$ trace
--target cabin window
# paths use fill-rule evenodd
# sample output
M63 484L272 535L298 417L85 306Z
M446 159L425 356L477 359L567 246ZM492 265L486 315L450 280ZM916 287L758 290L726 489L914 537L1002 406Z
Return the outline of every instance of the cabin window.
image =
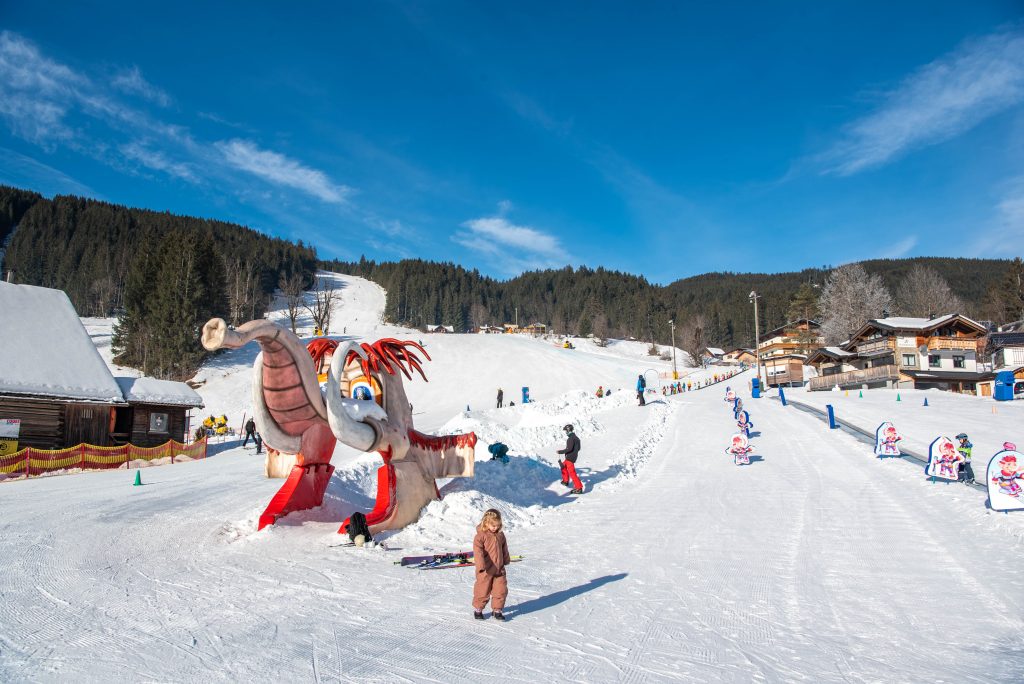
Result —
M953 364L954 368L965 368L965 356L961 355L953 355Z
M150 414L150 425L149 432L154 433L168 433L168 413L154 413L156 412Z
M936 368L940 367L941 363L941 359L940 355L936 354L930 354L928 357L929 367Z
M903 354L902 357L903 362L903 366L908 367L917 367L917 354Z

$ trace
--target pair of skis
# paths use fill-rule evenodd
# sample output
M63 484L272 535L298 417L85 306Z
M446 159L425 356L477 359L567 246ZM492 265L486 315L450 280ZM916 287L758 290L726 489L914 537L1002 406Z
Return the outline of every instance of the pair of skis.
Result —
M394 562L394 564L417 569L443 569L473 566L473 551L438 554L423 556L410 556ZM511 562L523 561L522 555L511 556Z

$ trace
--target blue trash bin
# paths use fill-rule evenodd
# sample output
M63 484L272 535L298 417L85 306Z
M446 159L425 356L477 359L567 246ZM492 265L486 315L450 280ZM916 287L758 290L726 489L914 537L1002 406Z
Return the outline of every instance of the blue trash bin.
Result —
M1012 371L999 371L996 376L994 392L994 399L997 401L1012 401L1014 398L1014 385L1015 379Z
M756 399L760 398L760 378L755 377L751 381L751 394L752 398Z

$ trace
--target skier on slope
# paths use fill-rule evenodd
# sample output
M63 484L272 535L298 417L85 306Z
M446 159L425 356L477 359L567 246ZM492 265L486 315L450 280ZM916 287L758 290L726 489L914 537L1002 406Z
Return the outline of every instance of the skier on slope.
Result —
M972 484L976 481L971 462L971 457L973 446L966 433L961 433L955 436L959 443L957 450L963 459L960 465L960 480L967 484Z
M484 620L483 609L490 598L492 608L492 616L499 621L505 621L503 610L508 592L505 568L511 561L505 536L502 530L502 521L500 512L495 509L487 509L478 527L473 543L473 558L476 574L473 592L474 619Z
M646 402L644 395L646 387L646 382L644 376L640 374L637 381L636 388L638 400L640 406L644 406Z
M256 436L256 428L254 420L251 416L246 423L244 427L245 433L243 444L242 446L245 447L251 437L255 442Z
M567 441L565 449L558 450L557 453L565 456L565 459L559 461L562 479L561 482L564 486L570 486L570 479L573 487L570 493L577 494L583 493L583 486L576 472L575 463L578 457L581 445L579 438L575 435L573 425L567 424L563 429L567 435Z
M500 387L497 392L496 404L496 408L503 408L503 391Z

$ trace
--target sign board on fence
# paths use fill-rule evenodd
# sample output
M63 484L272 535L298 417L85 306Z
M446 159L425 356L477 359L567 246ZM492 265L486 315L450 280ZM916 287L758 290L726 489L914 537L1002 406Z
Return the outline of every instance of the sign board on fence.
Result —
M18 451L18 443L21 419L0 419L0 456L12 454Z

